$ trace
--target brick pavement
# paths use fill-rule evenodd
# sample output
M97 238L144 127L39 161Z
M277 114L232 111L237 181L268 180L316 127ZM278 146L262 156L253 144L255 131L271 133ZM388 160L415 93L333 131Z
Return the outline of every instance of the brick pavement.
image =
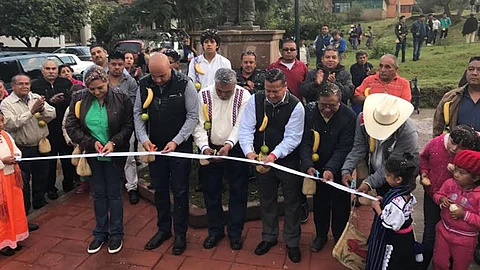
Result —
M301 240L302 260L299 264L294 264L287 258L285 246L281 231L278 245L271 249L269 253L259 257L252 252L261 239L261 221L251 221L246 223L243 235L245 240L243 249L239 251L231 251L227 237L215 248L207 250L202 247L203 240L207 235L207 229L199 229L189 228L187 237L188 247L183 256L173 256L171 252L172 239L153 251L144 250L144 245L156 231L156 210L153 205L142 200L136 205L129 205L127 196L124 197L124 218L125 230L124 247L118 254L110 255L105 245L99 253L92 255L87 254L86 249L92 238L92 230L94 226L93 204L91 198L87 195L67 194L40 210L34 213L30 220L40 225L40 230L31 233L29 238L23 242L24 249L11 257L0 257L0 270L47 269L139 269L166 269L170 270L181 269L201 270L206 269L220 270L225 269L236 270L299 269L326 269L330 270L345 269L331 255L333 239L329 241L326 247L319 253L310 253L309 246L314 236L314 225L311 217L307 224L302 225L302 236ZM362 231L368 233L372 217L372 211L367 207L361 207L360 212L361 219L360 226ZM280 229L284 226L282 220Z

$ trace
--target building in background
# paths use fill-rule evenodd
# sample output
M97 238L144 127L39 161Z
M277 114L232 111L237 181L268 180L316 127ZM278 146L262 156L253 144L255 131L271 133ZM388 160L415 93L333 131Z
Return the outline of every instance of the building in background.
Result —
M363 19L373 20L377 19L396 18L402 15L409 17L412 15L412 11L414 3L414 0L326 0L325 3L325 7L331 9L333 13L342 13L347 11L351 7L354 2L357 2L363 6L365 10L362 15ZM398 14L398 5L400 5L400 14Z

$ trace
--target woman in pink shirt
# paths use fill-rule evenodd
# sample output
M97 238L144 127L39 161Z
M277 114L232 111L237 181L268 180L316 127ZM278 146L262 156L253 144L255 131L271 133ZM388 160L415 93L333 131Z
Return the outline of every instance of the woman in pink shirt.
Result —
M433 255L433 250L435 239L435 226L440 220L440 209L437 204L433 201L433 194L438 191L444 182L448 179L452 177L452 173L447 169L447 165L453 162L456 153L461 150L469 149L473 149L479 145L479 141L477 133L470 126L464 125L459 125L452 129L451 133L443 134L435 138L428 143L423 151L420 155L420 170L422 178L421 184L423 185L425 191L424 202L424 233L422 242L424 259L422 269L427 269Z
M453 261L453 269L458 270L467 270L472 262L478 235L480 231L480 152L469 150L465 150L458 153L455 157L453 162L455 168L453 173L454 177L449 179L444 182L439 191L434 194L434 201L441 206L441 220L436 227L436 236L433 259L433 266L434 270L446 270L450 269L450 257Z
M74 79L73 76L73 72L74 72L73 68L69 65L68 64L64 64L59 66L58 71L60 77L65 78L71 81L73 85L74 84L78 84L84 86L85 86L82 81Z

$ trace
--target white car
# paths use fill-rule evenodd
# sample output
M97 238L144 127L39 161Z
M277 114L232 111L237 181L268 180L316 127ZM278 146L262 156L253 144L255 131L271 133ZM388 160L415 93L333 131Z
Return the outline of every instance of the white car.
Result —
M55 53L65 64L69 64L73 69L74 73L78 73L81 74L84 70L93 65L94 65L94 63L90 61L83 61L79 59L79 57L73 54L69 54Z

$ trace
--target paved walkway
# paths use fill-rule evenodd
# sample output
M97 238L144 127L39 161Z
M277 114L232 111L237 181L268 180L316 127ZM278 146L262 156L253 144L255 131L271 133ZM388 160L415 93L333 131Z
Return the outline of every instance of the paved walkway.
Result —
M331 255L333 239L331 239L321 253L311 253L309 247L314 236L314 225L311 217L307 224L302 225L302 236L301 240L302 260L299 264L294 264L287 258L285 245L281 235L279 239L280 243L267 254L259 257L252 252L261 239L261 221L247 221L243 234L245 239L244 248L239 251L231 251L228 240L224 238L218 247L208 250L204 249L202 245L204 239L207 235L207 229L199 229L189 228L187 238L188 246L183 256L173 256L171 251L172 239L154 251L144 251L144 245L156 231L156 210L153 205L142 200L136 205L130 205L126 196L124 198L124 217L125 231L124 246L120 253L113 255L109 254L105 245L98 254L90 255L85 250L92 239L92 231L94 224L93 203L89 195L68 194L33 214L31 221L40 224L40 230L31 233L30 237L23 243L24 249L11 257L0 257L0 270L47 269L165 269L171 270L180 269L198 270L209 269L215 270L294 269L327 269L331 270L344 269ZM362 217L360 224L362 231L368 233L371 222L372 212L368 207L363 207L359 210ZM283 227L283 221L279 224Z

